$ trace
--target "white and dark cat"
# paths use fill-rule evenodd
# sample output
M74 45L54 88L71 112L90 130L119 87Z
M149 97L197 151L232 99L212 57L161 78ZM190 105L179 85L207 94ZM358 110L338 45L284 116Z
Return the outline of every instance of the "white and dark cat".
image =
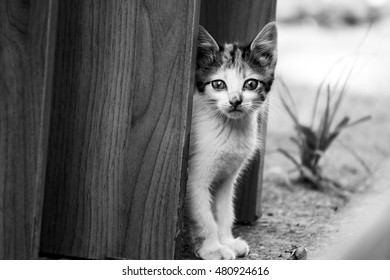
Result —
M277 56L277 30L274 23L268 23L248 46L242 46L236 43L220 46L204 28L200 26L198 41L198 51L196 67L196 86L193 103L188 183L186 201L187 214L190 220L190 230L196 253L201 259L233 259L248 255L249 247L245 241L239 238L235 238L232 233L232 228L234 221L234 207L233 202L235 184L241 171L260 147L258 128L259 114L265 107L264 102L273 82Z

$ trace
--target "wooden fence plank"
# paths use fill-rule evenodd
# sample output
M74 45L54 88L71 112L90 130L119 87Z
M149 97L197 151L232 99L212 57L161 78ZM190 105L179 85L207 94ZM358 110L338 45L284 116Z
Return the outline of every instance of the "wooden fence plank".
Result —
M202 2L200 18L200 24L204 26L219 43L238 41L248 43L252 40L266 23L275 20L276 10L276 0L244 0L240 1L230 0L209 0ZM261 195L266 131L267 117L259 121L259 126L263 140L263 148L251 165L242 176L241 184L238 188L236 208L236 217L238 222L251 223L261 216Z
M27 1L1 0L0 5L0 259L36 259L38 255L44 182L46 167L47 144L50 109L55 30L57 11L57 0L52 0L25 2Z
M177 218L181 202L179 193L184 185L186 163L185 148L189 130L189 117L191 113L191 102L194 53L193 43L197 30L198 1L186 0L153 1L149 0L121 1L70 0L60 2L59 22L53 99L52 123L50 130L49 157L41 247L43 252L90 258L172 259L174 255Z

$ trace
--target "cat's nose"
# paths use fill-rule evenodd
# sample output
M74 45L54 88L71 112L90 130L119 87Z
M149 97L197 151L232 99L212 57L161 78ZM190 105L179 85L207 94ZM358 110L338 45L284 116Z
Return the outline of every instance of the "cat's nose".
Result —
M238 98L231 98L233 99L229 100L229 103L235 108L236 108L242 103L242 99Z

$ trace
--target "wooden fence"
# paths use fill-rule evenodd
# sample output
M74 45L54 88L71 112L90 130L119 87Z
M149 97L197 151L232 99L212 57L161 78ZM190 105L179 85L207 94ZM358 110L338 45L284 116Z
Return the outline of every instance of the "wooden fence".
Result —
M57 1L36 1L30 5L23 1L8 1L0 1L0 259L14 259L37 258L39 249L39 238L41 222L45 176L48 128L50 112L53 67L54 43L57 15Z
M131 1L77 0L44 0L40 1L0 0L0 259L37 259L40 252L72 257L91 258L174 259L181 221L181 212L185 193L187 160L197 34L199 21L219 40L250 40L266 22L274 19L276 4L275 0L217 1L204 1L200 9L200 0L135 0ZM261 169L263 157L259 155L259 160L245 176L245 187L240 196L239 218L244 221L253 221L259 214L258 197L261 190ZM265 131L265 122L260 126Z

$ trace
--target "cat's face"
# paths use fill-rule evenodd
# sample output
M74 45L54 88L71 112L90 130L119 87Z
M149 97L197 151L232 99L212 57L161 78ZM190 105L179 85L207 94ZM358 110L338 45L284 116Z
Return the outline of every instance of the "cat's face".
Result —
M225 116L232 119L236 119L253 114L259 109L265 100L270 89L274 78L274 71L276 63L276 49L277 33L275 25L273 23L266 25L249 46L241 46L235 43L219 46L207 31L200 26L196 74L196 92L203 101L203 106L207 106L214 111L216 116Z

